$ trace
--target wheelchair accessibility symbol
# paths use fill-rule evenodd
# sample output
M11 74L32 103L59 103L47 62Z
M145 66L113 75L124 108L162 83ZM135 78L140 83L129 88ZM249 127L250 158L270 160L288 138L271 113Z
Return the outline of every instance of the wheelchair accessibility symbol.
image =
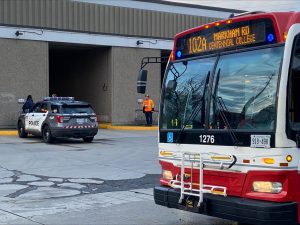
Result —
M173 143L173 132L168 132L167 135L167 142L169 143Z

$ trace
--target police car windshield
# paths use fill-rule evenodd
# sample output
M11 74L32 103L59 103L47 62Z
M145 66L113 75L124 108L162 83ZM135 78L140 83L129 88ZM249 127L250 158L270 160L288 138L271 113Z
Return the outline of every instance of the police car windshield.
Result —
M72 114L81 113L92 114L93 112L93 110L90 105L62 105L62 113L67 114Z

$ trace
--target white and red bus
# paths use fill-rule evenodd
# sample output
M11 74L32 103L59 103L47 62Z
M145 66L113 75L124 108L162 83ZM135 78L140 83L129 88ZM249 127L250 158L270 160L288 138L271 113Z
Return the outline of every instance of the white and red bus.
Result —
M300 63L300 12L277 12L271 13L253 12L193 28L176 35L173 48L164 78L161 99L159 125L159 160L162 170L160 185L154 188L154 196L156 204L251 224L296 224L300 222ZM138 83L138 91L143 94L146 81L143 70Z

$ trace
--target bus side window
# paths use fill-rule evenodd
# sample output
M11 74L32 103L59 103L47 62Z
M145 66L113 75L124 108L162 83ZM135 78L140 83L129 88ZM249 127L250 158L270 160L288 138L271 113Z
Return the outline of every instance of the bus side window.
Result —
M296 124L296 123L300 123L300 94L299 90L300 84L300 35L299 33L295 39L292 55L291 65L289 85L290 96L289 107L289 119L292 124L292 126L297 126L294 128L300 128L300 124Z

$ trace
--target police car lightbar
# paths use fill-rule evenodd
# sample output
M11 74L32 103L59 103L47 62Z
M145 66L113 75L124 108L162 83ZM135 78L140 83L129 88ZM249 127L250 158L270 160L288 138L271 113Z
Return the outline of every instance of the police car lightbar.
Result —
M56 101L54 100L59 101L74 101L74 97L45 97L44 100L47 101Z
M25 99L18 99L18 104L24 104L26 102Z

